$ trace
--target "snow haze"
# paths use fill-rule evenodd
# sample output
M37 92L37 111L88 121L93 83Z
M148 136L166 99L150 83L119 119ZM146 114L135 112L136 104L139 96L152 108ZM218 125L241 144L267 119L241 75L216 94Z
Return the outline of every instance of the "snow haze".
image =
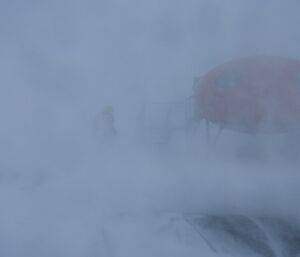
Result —
M270 55L300 58L299 1L261 0L196 0L179 1L163 0L142 1L132 0L51 0L34 1L3 0L0 4L0 104L1 125L0 130L0 208L0 256L61 256L68 257L103 256L107 257L128 256L220 256L203 240L198 240L194 230L180 217L184 213L216 214L221 215L233 214L251 216L276 216L298 224L300 215L299 198L299 160L290 154L292 146L285 135L246 135L228 130L223 131L216 144L207 142L204 122L193 135L185 130L185 123L189 115L186 111L187 100L193 93L193 79L203 75L214 67L233 59L247 56ZM95 132L95 119L108 105L113 109L115 133L110 142L102 144ZM270 255L249 255L242 251L228 256L274 256ZM243 155L245 145L252 149L250 154ZM211 130L212 138L218 131L214 125Z

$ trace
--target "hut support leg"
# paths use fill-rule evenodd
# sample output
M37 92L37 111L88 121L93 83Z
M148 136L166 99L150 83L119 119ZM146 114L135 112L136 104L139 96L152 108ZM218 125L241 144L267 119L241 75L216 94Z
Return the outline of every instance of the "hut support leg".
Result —
M214 145L216 145L224 128L223 126L219 126L217 133L214 139L214 143L213 141Z
M205 122L206 120L206 140L209 145L210 143L210 124L208 120L206 118Z

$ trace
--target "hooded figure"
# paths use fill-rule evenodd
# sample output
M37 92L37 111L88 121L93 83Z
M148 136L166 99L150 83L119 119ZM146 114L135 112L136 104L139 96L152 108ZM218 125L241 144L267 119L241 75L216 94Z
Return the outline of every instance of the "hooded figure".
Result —
M95 121L95 125L94 130L95 128L95 134L97 138L97 141L102 145L110 145L113 141L115 137L116 133L115 127L114 124L114 114L113 107L111 106L107 106L104 110L97 115Z

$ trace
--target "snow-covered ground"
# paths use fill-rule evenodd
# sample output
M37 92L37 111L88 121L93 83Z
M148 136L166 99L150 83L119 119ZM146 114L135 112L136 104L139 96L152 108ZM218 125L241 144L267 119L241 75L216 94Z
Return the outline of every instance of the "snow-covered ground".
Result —
M283 256L289 257L296 256L299 252L300 229L299 224L299 178L296 165L275 165L270 162L240 162L222 159L201 157L196 158L187 153L163 149L159 152L141 146L137 147L121 140L105 152L91 151L87 154L85 164L71 170L57 168L50 171L42 170L27 173L3 174L1 182L1 251L3 256L106 256L110 257L127 256Z
M242 215L190 214L168 213L137 214L127 213L121 213L106 221L103 231L103 243L107 256L221 256L261 256L265 257L282 256L297 256L300 252L300 230L299 223L292 221L287 222L275 217L251 217Z

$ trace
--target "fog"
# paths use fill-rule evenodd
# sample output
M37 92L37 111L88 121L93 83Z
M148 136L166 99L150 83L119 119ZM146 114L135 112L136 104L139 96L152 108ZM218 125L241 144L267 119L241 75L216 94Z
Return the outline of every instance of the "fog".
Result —
M200 0L177 1L165 0L140 1L134 0L61 0L30 1L6 0L0 2L0 68L1 138L0 201L0 256L103 256L107 257L132 256L299 256L300 232L289 237L276 237L260 217L281 218L296 227L299 222L299 160L289 156L290 144L286 142L287 135L249 135L229 130L223 131L217 143L208 142L204 122L193 132L185 129L185 122L190 118L188 98L193 95L193 79L203 75L216 66L233 59L249 56L268 55L300 58L299 46L300 36L298 29L300 3L296 1L264 0ZM201 239L192 225L198 220L188 215L239 215L250 217L270 235L270 251L252 247L253 253L225 241L227 251L217 250L214 242L224 241L208 233ZM115 133L100 139L95 128L95 119L108 108L113 115ZM253 145L255 154L240 157L244 145ZM214 124L210 132L212 137L218 133ZM286 238L290 238L294 247L282 246L290 244Z

